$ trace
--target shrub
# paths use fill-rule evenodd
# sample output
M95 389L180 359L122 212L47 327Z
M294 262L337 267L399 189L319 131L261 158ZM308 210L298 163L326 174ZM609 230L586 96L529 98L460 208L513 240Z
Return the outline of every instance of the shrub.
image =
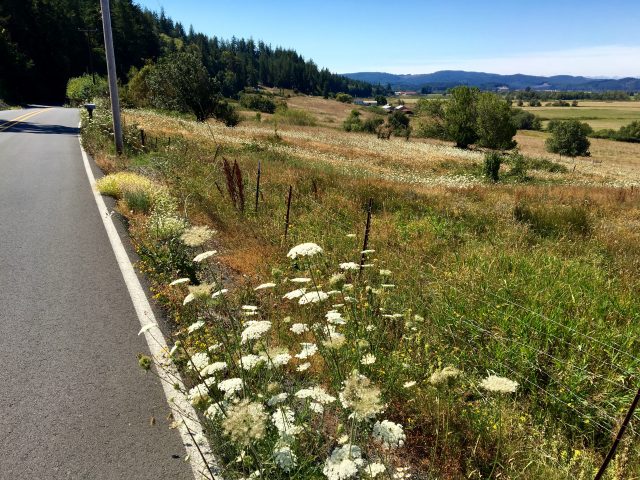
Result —
M507 157L507 163L511 166L510 175L515 177L519 181L525 181L527 177L528 162L524 156L518 152L514 152Z
M518 108L514 108L512 111L512 121L518 130L541 130L542 128L541 120L534 114Z
M362 130L368 133L376 133L378 128L379 127L384 123L384 119L383 119L379 117L373 117L375 118L370 118L365 120L362 126Z
M640 141L640 121L635 121L627 125L622 127L618 130L608 129L599 130L591 134L592 137L597 138L611 139L611 140L628 142L639 143Z
M149 191L142 188L135 188L123 191L123 199L127 209L136 213L142 213L147 214L150 212L152 205L152 199Z
M275 118L278 123L300 126L313 126L317 125L317 119L310 113L303 110L284 107L282 106L278 106L275 114Z
M496 183L499 179L499 171L501 166L502 160L501 155L497 152L486 152L484 159L484 174L486 178Z
M249 94L245 93L240 96L240 103L243 107L260 112L273 114L276 110L276 103L272 99L267 97L263 95L253 94Z
M85 75L69 79L67 84L66 95L72 106L77 106L92 101L97 97L108 97L109 93L109 89L107 81L105 77L96 76L96 84L93 83L93 77L90 75Z
M353 102L353 98L351 95L344 93L337 93L335 97L336 100L343 103L351 103Z
M343 129L348 132L358 132L363 130L363 126L360 117L361 113L357 110L354 109L343 123Z
M574 120L562 121L550 122L549 129L552 135L546 140L545 144L548 151L554 153L571 157L582 156L590 156L589 149L590 143L586 135L592 131L590 125Z

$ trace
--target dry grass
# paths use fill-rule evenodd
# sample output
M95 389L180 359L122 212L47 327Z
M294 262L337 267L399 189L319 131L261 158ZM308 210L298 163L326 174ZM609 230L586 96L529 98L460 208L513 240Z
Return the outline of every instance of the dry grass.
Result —
M287 101L287 106L307 111L319 119L319 125L327 127L341 127L342 123L348 116L353 109L359 107L349 104L342 103L331 99L325 99L320 97L306 96L292 96Z

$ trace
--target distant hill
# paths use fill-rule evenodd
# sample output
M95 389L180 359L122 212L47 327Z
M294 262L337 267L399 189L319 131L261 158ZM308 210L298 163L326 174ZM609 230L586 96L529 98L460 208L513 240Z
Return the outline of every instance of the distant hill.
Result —
M547 77L518 74L506 75L478 72L445 70L427 74L413 74L399 75L381 72L369 72L347 73L342 75L355 80L364 81L372 84L391 85L394 90L419 90L423 87L430 87L436 90L442 90L460 85L472 86L487 90L493 90L503 86L515 90L529 87L536 90L559 90L604 91L609 90L640 91L640 79L636 78L608 79L597 79L579 76L562 75Z

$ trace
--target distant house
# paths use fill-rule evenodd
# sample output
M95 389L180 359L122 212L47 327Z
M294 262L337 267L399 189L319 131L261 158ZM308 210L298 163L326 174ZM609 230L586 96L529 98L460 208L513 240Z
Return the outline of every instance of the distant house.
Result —
M393 93L397 96L409 96L418 95L418 92L416 91L397 91Z
M507 86L501 86L497 88L497 92L500 93L505 93L509 91L509 87Z
M365 105L365 101L362 99L354 99L353 104L358 105L364 106Z
M394 107L388 104L381 107L386 113L393 111Z
M363 102L364 106L372 107L373 106L377 106L378 104L379 103L375 100L364 100Z

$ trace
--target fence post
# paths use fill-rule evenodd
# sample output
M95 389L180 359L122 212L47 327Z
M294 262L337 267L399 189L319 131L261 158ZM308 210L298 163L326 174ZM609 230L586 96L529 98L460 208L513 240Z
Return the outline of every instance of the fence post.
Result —
M372 204L373 200L371 197L368 202L367 211L367 218L364 237L364 240L361 254L359 275L363 271L366 258L366 253L362 253L368 249L368 245L370 230L371 219L372 209Z
M144 129L140 129L140 138L142 147L145 147L145 133Z
M259 199L260 191L260 187L261 167L261 161L258 161L257 180L256 188L255 201L255 212L257 212L258 208Z
M290 216L290 211L292 195L292 187L290 184L289 189L287 203L287 208L286 213L285 224L284 239L286 240L287 238L289 226Z
M600 480L603 476L610 462L614 456L618 446L632 417L640 399L640 389L639 389L630 406L626 416L610 449L602 465L593 480Z

